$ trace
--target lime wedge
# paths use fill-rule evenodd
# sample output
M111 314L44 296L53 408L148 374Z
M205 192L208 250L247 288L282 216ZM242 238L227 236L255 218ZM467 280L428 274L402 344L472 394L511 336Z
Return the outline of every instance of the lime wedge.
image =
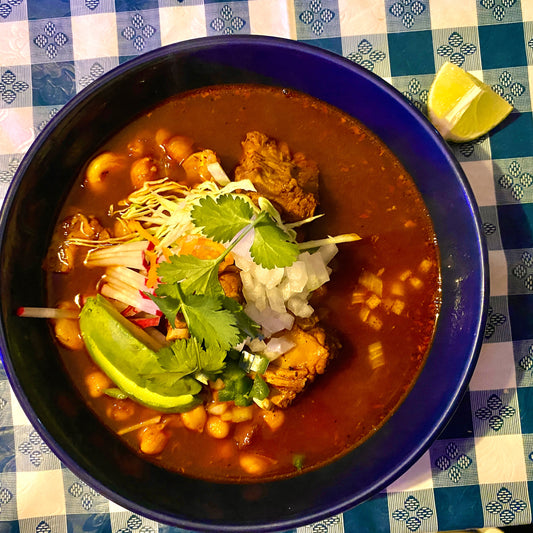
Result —
M83 340L91 357L104 373L128 396L146 406L165 412L183 412L191 409L200 403L196 395L196 380L191 380L192 387L189 393L183 393L183 388L188 386L187 377L180 382L182 390L178 395L172 391L174 387L146 378L150 372L159 371L160 367L157 353L158 345L146 332L121 315L106 299L99 295L95 298L88 298L80 314L80 328Z
M440 133L444 139L457 142L466 142L477 138L487 133L507 117L513 108L509 103L476 77L450 62L446 62L439 70L431 86L428 97L428 109L429 119Z

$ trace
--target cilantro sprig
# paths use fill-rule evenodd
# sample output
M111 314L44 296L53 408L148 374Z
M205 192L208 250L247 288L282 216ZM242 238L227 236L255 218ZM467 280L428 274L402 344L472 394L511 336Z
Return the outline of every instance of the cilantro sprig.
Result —
M183 317L191 333L204 347L218 347L228 350L248 337L256 337L260 328L248 317L238 302L226 297L218 278L219 265L242 238L253 230L254 238L250 251L254 261L266 268L290 266L298 257L299 249L289 233L285 232L267 211L257 211L249 201L238 195L223 194L215 198L208 196L201 199L191 212L191 219L204 236L221 243L230 243L222 254L213 259L202 259L189 255L173 255L170 260L159 265L158 272L161 282L152 298L173 325L179 312Z

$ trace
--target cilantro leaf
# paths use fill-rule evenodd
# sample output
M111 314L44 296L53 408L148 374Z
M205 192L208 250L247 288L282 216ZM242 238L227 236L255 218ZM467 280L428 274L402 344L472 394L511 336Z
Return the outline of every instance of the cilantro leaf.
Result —
M181 303L181 298L179 292L179 288L177 284L170 285L168 284L160 284L157 288L154 295L147 292L145 294L153 300L166 317L171 324L175 324L176 314L180 311Z
M244 310L243 306L237 301L230 297L224 296L222 299L222 304L224 308L232 312L236 320L237 326L241 333L241 341L248 337L253 338L257 337L260 333L261 327L248 316Z
M159 264L158 271L161 281L152 298L172 324L177 314L182 313L192 338L199 342L198 361L203 350L229 350L247 337L257 337L261 328L248 317L239 303L226 297L218 278L218 266L243 235L243 230L254 228L254 239L250 252L255 262L266 268L290 266L298 257L299 250L291 235L284 231L268 211L262 211L254 218L255 211L251 204L242 197L226 194L215 198L208 196L201 199L191 212L192 220L205 236L219 242L235 241L216 259L202 259L189 255L175 255L170 257L170 261ZM208 357L206 361L215 361L218 357ZM218 360L223 362L224 356L219 354ZM184 361L191 356L189 352ZM207 372L213 371L209 366Z
M238 326L238 317L229 309L223 305L225 298L196 294L186 294L179 282L172 284L160 284L156 290L156 295L149 295L165 315L172 325L175 321L177 313L181 312L189 329L190 334L198 340L205 347L221 348L227 351L242 340L242 335ZM242 317L240 322L244 323Z
M190 334L207 347L215 347L227 350L240 342L240 335L234 315L228 310L223 308L221 299L199 295L185 295L182 301L181 311L189 328Z
M151 390L163 395L171 395L175 396L188 394L195 395L199 393L202 389L202 385L198 381L191 377L187 376L183 377L172 373L158 373L144 376L147 384Z
M165 394L182 395L186 394L197 395L202 389L201 383L195 379L193 375L201 372L209 376L213 376L224 371L226 351L218 348L210 348L204 349L195 338L175 340L169 347L163 348L156 353L160 364L159 368L154 368L152 372L141 375L146 384L150 386L150 389Z
M199 363L200 371L210 376L216 375L223 371L225 366L226 352L224 349L210 346L199 352Z
M196 346L188 339L181 339L173 341L170 345L159 350L158 354L163 371L174 375L183 377L192 374L198 370L198 360Z
M298 257L299 251L297 244L292 241L289 235L282 230L273 220L270 216L266 215L255 227L255 235L253 243L250 249L252 257L256 263L268 269L279 267L286 267L292 265Z
M226 351L216 347L209 347L204 349L195 338L175 340L171 345L160 350L158 353L162 367L166 372L175 376L184 376L200 372L210 375L213 375L221 372L225 366Z
M241 197L225 194L220 196L215 200L211 195L201 199L199 203L195 205L191 212L191 218L196 227L201 228L202 232L205 236L222 243L231 241L239 232L249 225L254 214L253 208L248 201Z
M218 279L218 266L222 259L221 258L209 259L200 259L191 255L174 255L170 257L170 262L163 262L158 267L158 274L164 284L170 284L181 283L182 290L189 293L194 293L210 295L222 295L223 291Z

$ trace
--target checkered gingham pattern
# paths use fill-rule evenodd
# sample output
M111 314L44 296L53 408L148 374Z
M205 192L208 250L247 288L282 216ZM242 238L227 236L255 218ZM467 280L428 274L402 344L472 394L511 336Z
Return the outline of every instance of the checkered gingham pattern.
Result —
M533 122L530 84L533 80L533 0L11 0L0 0L0 199L4 195L22 156L43 126L78 91L121 62L163 45L203 36L230 34L264 34L300 40L334 52L382 76L425 113L429 86L437 69L448 60L478 75L516 108L504 126L479 140L452 147L470 181L479 204L489 251L491 286L490 310L480 359L468 391L452 421L421 460L382 494L346 513L297 530L303 532L407 533L532 523L533 492L533 240ZM2 373L0 377L0 532L175 532L179 531L135 515L106 500L63 467L28 422Z

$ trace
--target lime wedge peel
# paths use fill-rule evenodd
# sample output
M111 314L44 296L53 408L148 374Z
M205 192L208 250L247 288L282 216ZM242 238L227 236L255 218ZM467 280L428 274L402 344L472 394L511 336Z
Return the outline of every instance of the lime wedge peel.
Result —
M514 108L491 88L472 75L448 61L439 70L431 86L428 97L428 114L430 120L444 139L457 142L465 142L473 140L487 133L504 120Z

